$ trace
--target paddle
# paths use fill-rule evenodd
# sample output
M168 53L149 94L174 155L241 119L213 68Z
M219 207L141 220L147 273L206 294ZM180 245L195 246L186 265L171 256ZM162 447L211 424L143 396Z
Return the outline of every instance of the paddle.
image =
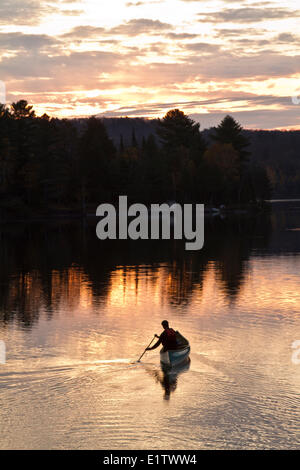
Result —
M157 336L158 335L154 335L153 339L151 341L140 357L137 361L138 362L140 362L141 359L145 353L147 349L148 348L149 348L153 341Z

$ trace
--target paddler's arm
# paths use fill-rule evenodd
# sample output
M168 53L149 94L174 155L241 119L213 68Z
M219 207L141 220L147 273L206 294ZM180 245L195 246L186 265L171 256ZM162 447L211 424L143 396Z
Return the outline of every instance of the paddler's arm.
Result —
M154 335L160 339L151 347L149 347L145 350L147 351L155 349L162 343L161 336L159 338L158 335Z

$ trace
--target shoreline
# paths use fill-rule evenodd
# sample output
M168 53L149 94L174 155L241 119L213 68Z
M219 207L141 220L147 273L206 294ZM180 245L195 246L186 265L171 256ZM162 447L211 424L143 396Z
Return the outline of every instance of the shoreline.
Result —
M64 209L55 208L45 211L33 211L26 209L27 214L26 215L16 212L13 214L1 214L1 208L0 211L0 225L7 223L27 223L48 222L64 220L84 220L93 218L97 219L100 217L96 215L96 205L92 204L87 206L86 210L84 212L78 208L62 208ZM204 213L205 217L214 217L218 216L225 217L231 215L253 215L270 210L273 202L285 202L285 200L270 200L249 204L235 204L216 206L209 204L204 204ZM286 202L300 201L300 199L287 199ZM190 203L194 205L201 203L197 202ZM150 205L145 206L150 207Z

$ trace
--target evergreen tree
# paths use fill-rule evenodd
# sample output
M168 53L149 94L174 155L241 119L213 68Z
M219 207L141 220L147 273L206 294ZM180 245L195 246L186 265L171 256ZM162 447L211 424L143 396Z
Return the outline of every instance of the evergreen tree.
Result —
M38 165L35 142L36 138L37 125L35 117L35 112L25 99L12 104L10 108L12 121L10 128L11 141L14 149L15 159L14 188L14 194L28 204L32 204L33 200L33 196L38 184Z
M33 106L28 104L29 103L25 100L20 100L17 102L13 102L11 106L11 113L14 119L30 118L34 118L35 116L35 111L31 108L33 108Z
M250 144L249 140L242 134L243 129L241 125L233 118L231 116L227 115L221 122L218 127L214 129L214 134L211 135L211 138L216 142L223 144L231 144L236 151L238 152L241 162L245 161L250 154L246 149Z
M166 159L168 170L168 178L165 182L168 188L169 194L168 198L177 199L183 199L190 198L195 192L195 178L191 178L192 172L198 172L200 168L200 163L205 149L205 145L199 130L200 124L195 122L181 111L177 109L169 110L162 120L159 120L157 133L162 143L164 155ZM188 187L183 187L188 181Z
M248 191L250 187L248 183L249 179L249 170L247 162L250 152L245 149L250 145L249 141L243 134L243 127L231 116L227 115L215 130L214 134L211 136L214 141L220 144L231 144L233 148L238 154L238 159L236 162L236 166L239 176L239 183L237 188L235 197L238 202L241 202L242 197L247 200L251 199L251 191Z
M159 120L158 126L157 133L166 149L169 150L182 146L188 148L190 147L192 143L195 136L199 134L199 130L200 124L195 122L178 109L174 109L167 112L163 119Z

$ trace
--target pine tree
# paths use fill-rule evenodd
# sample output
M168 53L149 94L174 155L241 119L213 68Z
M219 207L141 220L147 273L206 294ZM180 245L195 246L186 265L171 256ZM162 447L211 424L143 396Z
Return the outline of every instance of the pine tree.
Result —
M157 133L160 138L162 142L164 147L168 150L176 148L183 146L189 148L191 145L195 136L199 134L199 130L200 124L195 122L181 111L178 109L174 109L167 112L163 119L159 120L158 125Z
M35 116L35 111L31 108L33 108L33 106L28 104L29 103L25 100L20 100L17 102L13 102L11 106L11 113L14 119L30 118L34 118Z
M217 128L214 129L215 133L210 136L216 142L223 144L231 144L236 151L238 152L241 162L244 162L250 154L246 149L250 144L248 139L242 134L243 128L234 118L229 115L227 115L221 122Z
M163 151L168 169L168 179L165 183L169 188L169 197L176 199L180 198L184 199L192 197L192 193L194 192L195 184L191 184L191 172L195 172L194 180L199 169L202 157L205 150L205 144L199 129L200 124L195 122L178 109L169 110L162 120L159 119L157 133L162 143ZM184 187L187 180L189 182L188 187Z

